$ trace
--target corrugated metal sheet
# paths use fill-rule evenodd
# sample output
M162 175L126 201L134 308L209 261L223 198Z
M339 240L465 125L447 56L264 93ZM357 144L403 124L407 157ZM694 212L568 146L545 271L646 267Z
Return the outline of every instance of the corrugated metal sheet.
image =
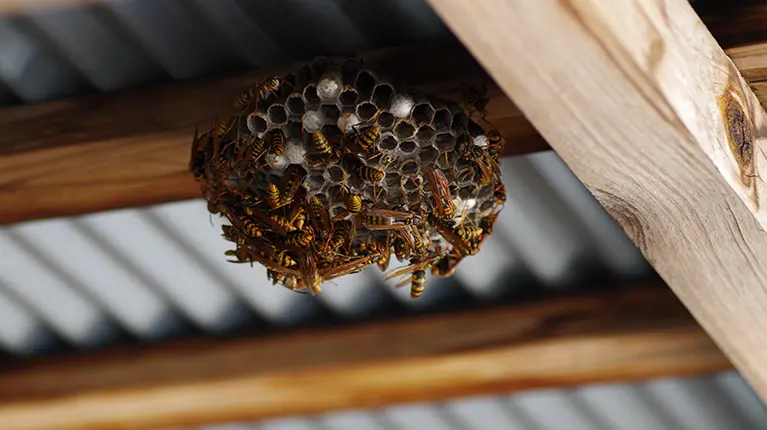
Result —
M0 303L17 304L15 312L0 315L0 348L18 355L42 350L40 330L48 330L74 347L93 347L128 337L146 341L182 334L189 329L215 334L258 325L291 326L310 322L317 318L360 319L387 311L411 309L417 311L436 309L447 304L505 300L511 296L555 289L576 288L593 283L626 280L654 276L643 257L553 153L508 159L501 166L509 194L508 204L501 214L494 233L477 256L464 259L453 278L430 277L423 298L410 300L408 288L394 290L392 281L384 281L381 272L373 266L356 275L338 279L315 298L270 285L261 266L228 264L223 254L231 245L220 237L220 220L209 217L204 200L196 200L68 218L23 223L0 229Z
M505 160L502 172L509 189L509 202L494 234L478 255L464 261L452 279L431 279L422 300L410 300L406 289L396 290L374 269L340 280L318 297L300 295L267 284L263 268L227 264L222 257L226 246L200 200L70 218L26 223L0 229L0 351L22 356L71 348L93 348L126 340L152 341L192 333L222 334L247 327L291 327L322 319L356 320L384 312L422 312L457 303L505 300L517 295L654 276L641 255L555 155L547 153ZM93 5L44 11L12 18L0 18L0 104L27 103L96 91L112 91L148 83L322 55L350 53L392 45L452 36L423 0L268 0L258 2L235 0L112 0ZM767 411L738 375L732 372L705 379L656 381L635 385L602 385L569 390L546 390L501 397L462 399L436 405L409 405L377 411L358 411L215 428L255 428L394 429L398 428L555 429L767 429Z

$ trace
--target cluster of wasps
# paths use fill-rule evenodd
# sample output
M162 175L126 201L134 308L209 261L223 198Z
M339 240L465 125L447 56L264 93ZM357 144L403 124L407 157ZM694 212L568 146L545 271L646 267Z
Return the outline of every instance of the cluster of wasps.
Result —
M287 159L287 138L282 127L270 127L261 133L248 132L248 118L264 112L277 100L284 102L285 94L295 94L295 79L268 77L236 98L233 108L239 113L229 119L218 121L213 129L201 134L195 131L189 168L200 185L210 212L226 217L230 225L223 225L223 237L236 246L225 253L233 263L261 263L271 281L297 292L320 293L322 282L359 271L374 263L391 278L400 278L398 286L411 285L411 297L420 297L424 290L427 271L439 276L450 276L463 258L476 254L488 236L506 198L498 166L503 140L495 128L485 133L486 146L475 145L473 135L462 133L453 150L467 167L462 173L476 178L475 189L491 189L492 208L481 215L467 213L467 205L461 206L456 183L461 174L452 167L447 173L435 165L421 166L417 180L418 190L395 204L379 197L383 179L400 160L379 146L384 129L375 115L369 121L359 121L352 127L342 127L337 135L327 136L321 128L308 131L301 121L300 133L308 154L300 163L292 159L280 168L275 167L278 161ZM344 171L344 177L372 187L373 193L361 192L363 188L342 184L332 199L307 179L309 173L336 165ZM473 94L469 103L481 114L487 101ZM406 266L389 270L392 256Z

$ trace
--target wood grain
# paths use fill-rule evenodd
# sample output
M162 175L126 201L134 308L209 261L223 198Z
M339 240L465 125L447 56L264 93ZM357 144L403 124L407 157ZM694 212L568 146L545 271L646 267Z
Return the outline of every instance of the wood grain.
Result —
M283 65L252 72L214 78L196 79L135 90L83 97L0 110L0 225L29 220L79 214L195 198L201 194L186 169L194 127L210 127L217 119L229 114L232 99L243 89L254 84L263 76L292 69L295 65ZM451 43L440 45L403 47L363 54L368 65L415 87L452 98L458 81L485 83L489 88L488 116L507 140L505 154L509 156L551 149L547 143L513 103L505 95L463 47ZM749 78L764 79L767 61L765 36L757 37L751 16L757 12L739 13L739 8L710 10L702 9L720 36L733 43L745 40L736 38L732 28L740 28L753 44L736 48L732 53L739 68ZM729 15L728 25L719 25L718 16Z
M373 407L412 401L434 401L459 396L542 387L567 386L599 381L632 380L663 376L704 374L729 368L730 364L664 285L650 285L563 296L549 300L351 326L240 340L203 340L137 349L121 349L81 356L55 357L11 366L0 373L0 421L6 429L51 429L153 428L243 420L352 408Z
M764 194L764 183L757 175L764 165L765 126L767 115L747 84L685 0L621 0L613 2L594 0L488 0L479 7L460 0L429 0L434 7L606 209L619 222L661 276L766 400L767 386L767 269L759 257L767 253L767 219L759 198Z

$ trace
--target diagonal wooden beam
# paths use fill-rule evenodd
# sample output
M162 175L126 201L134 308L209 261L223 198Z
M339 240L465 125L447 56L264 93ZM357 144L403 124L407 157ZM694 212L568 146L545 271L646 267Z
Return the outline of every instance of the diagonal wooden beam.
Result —
M763 209L764 183L758 175L765 166L764 144L767 137L767 115L748 85L685 0L539 0L488 0L480 3L457 0L429 0L436 10L631 238L672 289L766 400L767 392L767 268L762 261L767 252L767 218Z
M132 350L124 349L70 357L53 357L35 362L24 362L0 372L0 421L5 429L141 429L189 426L346 409L379 407L402 402L443 400L455 396L506 392L537 387L559 387L595 382L635 380L654 377L704 374L730 368L730 364L665 286L657 284L564 295L547 300L335 328L235 340L198 340Z
M207 127L217 118L227 116L234 96L266 75L292 68L284 65L225 77L197 79L141 89L0 109L0 205L0 225L21 221L71 215L195 198L200 191L186 170L191 137L196 126ZM394 48L362 55L369 65L414 86L439 94L455 97L451 92L459 81L485 82L490 89L489 117L507 139L506 155L516 155L551 149L529 122L464 49L454 44ZM735 48L736 63L747 76L766 77L767 44L764 38L747 46ZM735 40L731 27L742 28L744 32L754 33L753 25L738 27L739 23L748 21L755 11L737 15L731 10L729 24L718 29L722 36ZM723 11L716 9L708 20L714 22ZM764 83L759 82L752 85L764 87Z

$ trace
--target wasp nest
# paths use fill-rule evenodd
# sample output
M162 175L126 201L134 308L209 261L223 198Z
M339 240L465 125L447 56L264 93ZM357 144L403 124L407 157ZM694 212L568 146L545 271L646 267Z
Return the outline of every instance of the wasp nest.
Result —
M386 272L392 254L407 266L389 275L403 277L415 298L423 292L426 269L437 275L449 276L463 257L475 254L490 232L505 195L497 163L503 140L492 127L486 132L456 103L403 89L362 66L359 60L347 60L340 64L319 58L291 75L266 78L256 87L239 95L234 104L237 115L218 122L215 128L194 138L190 168L200 183L210 211L227 217L230 224L223 226L223 236L237 246L226 253L237 263L257 262L267 267L269 279L293 290L320 291L320 282L357 271L374 262ZM482 98L474 95L471 108L484 105Z

